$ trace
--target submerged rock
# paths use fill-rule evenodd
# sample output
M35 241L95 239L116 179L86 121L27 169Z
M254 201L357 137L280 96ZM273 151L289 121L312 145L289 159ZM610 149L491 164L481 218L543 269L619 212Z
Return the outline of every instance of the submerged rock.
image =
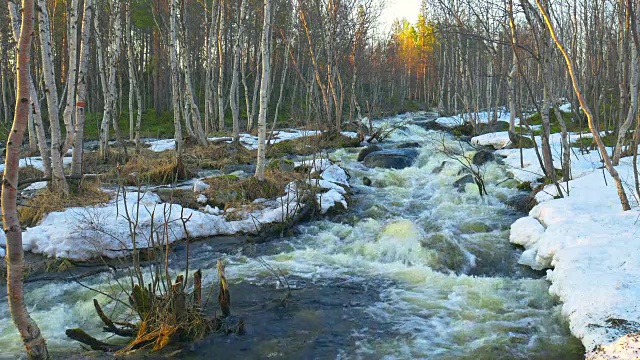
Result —
M493 152L486 150L478 150L474 155L472 160L473 164L477 166L481 166L488 162L496 160L495 159Z
M433 174L437 174L441 173L445 166L446 166L447 162L448 161L443 161L440 166L435 167L432 171Z
M468 174L460 178L453 183L453 187L457 189L458 189L459 192L464 192L466 184L471 184L475 183L475 181L472 175Z
M423 239L421 242L422 247L428 251L428 263L431 268L438 271L451 271L459 273L463 272L473 265L473 256L463 249L453 237L444 233L437 233Z
M410 143L405 143L397 145L396 148L399 149L415 148L419 148L422 146L417 142L408 142Z
M392 169L401 169L412 166L412 165L418 156L418 152L413 149L394 149L392 150L385 150L373 152L368 155L364 158L364 164L369 167L378 167Z
M464 222L458 226L460 233L465 234L484 233L492 231L492 229L489 225L479 221L472 221L468 222Z
M505 204L516 210L520 212L527 213L537 204L535 197L530 194L521 193L516 195L512 196L505 201Z
M420 126L426 130L441 131L449 131L448 127L444 126L439 123L435 121L421 121L419 122L415 122L416 125Z
M367 177L363 177L362 181L365 186L371 186L372 184L372 180Z
M361 150L358 156L357 161L361 162L362 161L364 160L366 156L374 152L375 152L383 150L380 146L376 145L370 145Z

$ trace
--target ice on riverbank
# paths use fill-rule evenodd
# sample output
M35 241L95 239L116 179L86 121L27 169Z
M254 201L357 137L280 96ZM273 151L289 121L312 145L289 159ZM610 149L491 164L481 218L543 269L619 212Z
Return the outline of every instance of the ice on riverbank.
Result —
M134 248L147 248L167 241L172 242L190 237L194 238L220 235L247 234L255 234L267 224L286 221L301 210L300 195L297 188L291 183L286 194L276 199L267 200L261 199L259 204L252 210L237 209L234 217L240 220L228 220L225 216L229 212L213 211L206 208L201 211L163 202L158 195L152 192L131 192L114 194L113 199L106 204L82 208L78 207L47 214L38 226L26 229L23 233L23 250L52 257L85 260L101 256L112 257L126 256ZM342 169L325 161L326 166L322 168L321 179L315 184L320 190L317 201L324 214L338 203L347 208L344 186L348 186L347 175ZM0 232L0 246L4 246L6 242L5 234Z

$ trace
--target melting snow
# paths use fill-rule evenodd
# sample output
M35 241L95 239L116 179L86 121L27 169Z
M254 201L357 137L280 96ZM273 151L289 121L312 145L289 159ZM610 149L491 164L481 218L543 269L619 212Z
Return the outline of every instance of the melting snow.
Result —
M224 218L225 212L207 205L202 211L186 208L176 204L163 203L159 196L151 192L127 192L126 195L118 194L109 203L85 208L77 207L47 214L38 226L26 229L23 233L23 250L48 256L84 260L100 256L115 257L127 255L131 249L151 247L153 243L172 242L189 237L201 237L242 233L257 233L264 224L284 221L300 210L299 197L295 184L290 183L286 195L276 199L258 201L265 208L248 212L239 209L242 220L229 221ZM315 169L322 172L323 179L313 180L313 185L328 191L324 194L318 194L318 201L323 213L340 202L346 209L345 190L341 185L348 186L347 175L341 168L325 159L316 163ZM202 181L195 181L193 186L196 191L204 188ZM0 232L0 245L6 245L5 232ZM204 204L208 199L201 193L196 200ZM131 236L132 232L130 224L135 224L135 236ZM168 232L160 225L168 223ZM5 249L1 249L3 257Z

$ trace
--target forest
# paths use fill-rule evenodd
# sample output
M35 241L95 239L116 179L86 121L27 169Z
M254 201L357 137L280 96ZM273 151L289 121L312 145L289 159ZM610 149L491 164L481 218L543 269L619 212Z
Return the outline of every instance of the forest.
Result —
M385 12L407 0L390 4L379 0L0 0L0 142L3 152L1 271L7 286L0 307L0 357L26 355L31 359L56 358L70 353L82 358L77 342L101 355L158 352L165 358L247 355L218 339L232 336L256 358L354 357L427 358L549 358L630 359L640 357L640 313L633 304L640 298L639 263L628 255L639 249L635 221L640 214L640 174L638 170L640 58L640 2L636 0L421 0L419 14L384 25ZM283 312L293 318L266 331L251 325ZM56 282L70 287L69 293L38 301L39 288L54 291ZM47 319L63 299L72 299L57 324ZM128 340L107 338L96 329ZM187 351L189 341L203 346Z

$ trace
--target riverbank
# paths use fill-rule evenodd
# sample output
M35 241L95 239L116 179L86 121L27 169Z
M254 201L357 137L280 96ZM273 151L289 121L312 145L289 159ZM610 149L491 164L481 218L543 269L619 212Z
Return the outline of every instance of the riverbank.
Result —
M268 174L276 173L276 182L263 185L282 188L265 192L279 195L271 198L242 199L250 189L244 187L259 186L249 180L256 165L226 165L224 171L201 170L192 178L167 185L117 186L102 184L101 190L109 201L92 206L74 206L57 211L50 211L34 226L26 228L23 232L23 248L26 254L26 277L35 279L46 278L46 272L67 271L78 266L90 269L84 272L77 268L81 275L107 270L111 259L121 259L132 254L135 248L138 253L154 247L153 241L173 243L187 239L193 240L214 236L262 236L277 228L291 227L298 218L311 211L323 215L332 210L346 209L349 189L348 175L339 165L335 164L324 155L314 154L296 157L297 161L277 159L270 162ZM287 142L296 141L300 142L320 135L317 131L289 129L272 133L271 143L287 146ZM154 152L170 151L176 145L173 139L161 140L149 139L144 142ZM6 240L4 233L0 233L0 273L4 273L6 265L4 261ZM243 134L241 143L247 150L255 150L257 136ZM21 166L29 166L41 171L42 163L38 156L21 161ZM30 197L46 188L46 182L36 182L25 190ZM211 185L221 182L232 184L228 190L221 188L210 191ZM210 138L211 143L232 142L227 138ZM358 137L356 133L343 132L342 136L346 139ZM219 204L216 195L234 207ZM338 138L338 142L350 142ZM136 243L132 242L134 232ZM259 194L266 191L253 191Z
M568 320L572 333L584 343L588 359L637 359L640 355L640 343L637 334L640 329L640 261L636 255L640 250L640 229L637 223L640 216L640 210L637 206L638 199L634 199L632 158L623 158L618 170L636 206L631 210L623 213L614 183L607 172L603 170L599 155L595 150L581 153L575 148L572 154L572 181L560 184L563 189L564 197L558 198L557 188L552 185L544 187L535 197L537 204L528 215L516 221L511 227L510 241L526 248L518 262L538 270L546 270L551 285L548 291L562 302L562 315ZM544 176L534 149L508 149L509 141L505 132L495 132L472 138L471 142L477 145L494 147L514 178L521 182L535 182ZM560 152L560 134L551 134L552 151L559 159ZM437 120L443 125L451 125L451 119ZM558 159L555 167L561 167ZM580 135L572 134L574 140ZM581 134L585 138L591 134Z

